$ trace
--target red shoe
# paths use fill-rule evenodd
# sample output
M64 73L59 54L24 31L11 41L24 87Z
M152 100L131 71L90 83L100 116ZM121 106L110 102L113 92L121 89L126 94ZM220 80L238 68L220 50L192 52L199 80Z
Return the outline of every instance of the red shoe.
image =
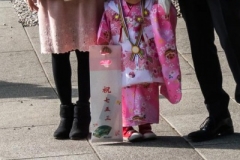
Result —
M142 134L141 134L135 130L134 131L133 127L123 127L123 140L129 142L134 142L142 140L143 138Z
M151 125L149 124L145 124L143 125L139 125L139 132L143 135L143 139L148 140L156 139L157 137L155 133L153 132L152 131Z

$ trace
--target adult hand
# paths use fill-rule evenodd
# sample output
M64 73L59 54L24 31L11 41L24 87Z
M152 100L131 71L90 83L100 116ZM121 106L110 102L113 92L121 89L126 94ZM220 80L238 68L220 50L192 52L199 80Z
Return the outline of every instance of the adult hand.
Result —
M31 11L35 11L33 10L38 11L38 7L35 5L34 0L27 0L28 5Z

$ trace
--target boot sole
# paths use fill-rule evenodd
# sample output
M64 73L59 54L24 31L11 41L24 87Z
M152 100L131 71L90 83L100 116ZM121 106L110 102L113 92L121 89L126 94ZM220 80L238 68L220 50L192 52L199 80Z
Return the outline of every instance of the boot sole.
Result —
M84 135L73 137L70 136L69 138L72 140L81 140L88 139L89 135L90 134L85 134L87 135Z
M70 137L71 140L83 140L87 139L87 137Z
M71 139L69 137L53 137L57 140L62 140Z

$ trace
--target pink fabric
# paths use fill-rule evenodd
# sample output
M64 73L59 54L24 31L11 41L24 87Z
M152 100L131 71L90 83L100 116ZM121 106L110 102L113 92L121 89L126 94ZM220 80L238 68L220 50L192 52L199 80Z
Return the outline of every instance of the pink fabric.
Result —
M120 44L122 47L122 76L125 76L125 71L133 70L137 68L149 70L153 75L154 77L159 78L158 81L156 79L151 82L150 86L142 85L136 85L122 89L123 126L131 126L148 123L159 123L159 92L158 87L161 83L161 93L172 103L178 103L181 99L181 75L177 50L175 37L176 17L176 10L172 5L170 12L170 16L167 16L162 7L157 2L157 0L146 0L145 8L148 14L145 15L144 22L144 29L142 38L139 46L144 51L144 58L142 59L137 57L134 62L130 61L131 49L131 45L121 25L120 19L116 18L119 14L118 7L118 0L111 0L105 4L105 10L98 34L98 44ZM122 0L125 15L130 34L130 38L134 43L139 32L140 24L136 19L141 15L141 9L140 4L129 7L126 2ZM151 95L151 101L147 99L150 97L147 95ZM149 93L149 89L154 92Z
M165 15L165 12L163 8L159 5L155 4L152 9L151 18L151 23L153 27L154 38L158 53L159 57L158 55L159 60L162 65L162 73L164 78L164 82L161 88L161 94L165 96L170 102L174 104L179 102L180 101L182 97L181 88L181 74L179 62L178 54L176 46L176 42L175 33L177 21L176 13L176 9L172 5L170 9L170 12L168 16Z
M123 47L122 58L123 65L122 70L122 82L123 86L127 86L142 83L149 83L156 82L160 83L163 82L162 78L161 65L159 62L156 47L154 41L154 36L152 32L152 27L150 21L150 14L152 3L151 5L151 0L146 2L146 7L149 15L145 16L144 30L142 38L140 42L139 46L144 54L144 58L141 59L139 56L135 56L134 62L130 58L132 54L132 46L126 35L122 26L120 18L116 19L115 16L119 15L118 8L117 2L109 1L111 2L106 5L106 9L100 26L98 38L98 43L102 44L106 43L115 44L119 44ZM137 17L141 17L141 5L134 5L130 8L126 2L127 1L123 1L123 6L124 10L123 10L129 31L130 36L133 43L135 43L137 38L140 31L141 25L136 19ZM135 69L138 68L138 70Z
M138 85L132 86L125 88L122 89L122 109L123 127L140 125L142 124L151 123L159 123L159 88L158 90L159 84L155 83L152 83L148 85Z
M96 38L98 26L100 21L104 6L104 0L73 0L69 1L59 0L38 0L39 12L38 11L39 25L40 37L41 49L41 53L63 53L78 49L78 50L83 51L88 51L89 44L90 45L96 44Z

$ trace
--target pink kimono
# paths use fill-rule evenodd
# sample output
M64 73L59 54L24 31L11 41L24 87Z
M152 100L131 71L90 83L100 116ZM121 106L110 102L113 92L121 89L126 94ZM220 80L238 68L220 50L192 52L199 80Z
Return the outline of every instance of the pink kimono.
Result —
M165 96L171 103L178 103L181 98L181 75L175 39L176 15L176 10L172 5L171 7L169 16L165 14L164 9L157 2L157 0L145 0L144 18L143 27L144 25L143 33L139 45L139 47L143 53L143 58L135 56L134 60L130 60L132 53L132 46L122 26L121 18L118 5L118 0L111 0L105 3L105 11L100 26L98 34L98 44L117 44L122 46L122 72L123 82L130 73L137 73L137 69L145 70L151 78L151 82L133 85L122 88L122 95L123 127L139 125L149 123L159 123L159 85L161 85L161 94ZM128 5L125 0L122 0L123 14L125 17L131 41L135 43L141 28L141 22L137 20L142 15L140 3L135 5ZM147 75L142 75L143 78Z

